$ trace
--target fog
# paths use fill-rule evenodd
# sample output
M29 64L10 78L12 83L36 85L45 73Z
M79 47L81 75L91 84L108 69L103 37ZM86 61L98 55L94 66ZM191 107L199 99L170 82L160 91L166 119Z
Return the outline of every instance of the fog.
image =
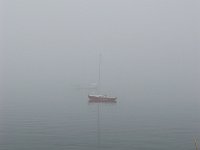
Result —
M119 107L122 102L124 115L131 109L129 105L141 104L146 108L150 105L161 105L160 111L164 108L166 110L172 106L180 107L182 103L187 110L194 109L199 112L200 100L199 102L200 75L200 1L195 0L98 0L4 0L0 4L1 4L0 34L3 35L0 40L1 50L1 85L5 97L2 101L7 102L12 96L12 101L18 102L22 100L23 96L28 95L33 98L30 100L41 102L40 95L44 95L55 94L54 98L68 92L72 89L89 85L89 84L98 82L98 76L99 54L102 54L101 70L102 90L118 97ZM83 95L83 99L87 99L88 90L84 90L79 98ZM46 99L41 101L49 102L53 102ZM83 107L76 101L79 108ZM142 113L148 113L148 109ZM199 118L197 114L194 117Z
M160 1L156 0L146 1L148 0L136 1L129 0L123 1L110 0L108 1L95 1L89 0L85 1L43 0L28 1L24 0L10 0L3 3L3 34L4 80L10 85L25 88L30 88L35 84L40 87L48 85L52 87L59 86L64 83L65 85L84 84L95 82L98 78L98 56L100 52L103 56L102 75L103 85L113 86L121 90L125 87L130 87L132 91L142 92L145 89L159 90L161 88L172 90L179 89L183 92L188 91L192 93L198 90L199 82L199 45L200 21L199 17L200 3L195 0L190 1L184 0L169 1L165 0Z

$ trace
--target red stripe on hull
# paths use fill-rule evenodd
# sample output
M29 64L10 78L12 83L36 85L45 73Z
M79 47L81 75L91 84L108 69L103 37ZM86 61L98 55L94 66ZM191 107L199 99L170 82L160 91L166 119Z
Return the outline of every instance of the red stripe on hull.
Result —
M90 98L89 102L112 102L116 103L116 101L117 97L100 97L92 96L88 95L89 100Z

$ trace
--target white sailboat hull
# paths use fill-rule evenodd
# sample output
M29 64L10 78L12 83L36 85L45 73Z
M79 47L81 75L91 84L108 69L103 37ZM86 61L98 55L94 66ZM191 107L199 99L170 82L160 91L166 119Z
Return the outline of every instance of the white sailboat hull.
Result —
M113 97L105 95L88 95L88 97L90 100L90 102L116 102L117 97Z

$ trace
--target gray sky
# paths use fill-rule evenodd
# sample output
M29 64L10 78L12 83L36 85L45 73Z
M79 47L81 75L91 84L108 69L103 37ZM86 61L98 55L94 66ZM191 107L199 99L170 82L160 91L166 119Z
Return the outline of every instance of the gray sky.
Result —
M199 60L200 54L199 50L200 34L200 2L197 0L98 0L4 0L3 36L4 64L5 79L10 83L26 87L31 84L39 83L40 85L48 83L52 85L66 83L86 83L95 82L97 78L98 55L100 51L103 55L103 60L102 73L104 85L109 84L122 87L129 86L141 91L146 85L157 88L161 86L168 88L173 88L177 85L186 89L190 88L194 91L199 85Z

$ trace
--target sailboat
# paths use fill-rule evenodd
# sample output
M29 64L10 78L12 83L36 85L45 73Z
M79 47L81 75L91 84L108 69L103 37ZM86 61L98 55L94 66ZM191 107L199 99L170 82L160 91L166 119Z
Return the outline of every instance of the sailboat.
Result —
M89 102L116 102L117 97L106 95L108 94L88 94ZM99 56L99 78L98 87L98 91L100 91L100 89L101 83L100 85L101 81L101 53Z

